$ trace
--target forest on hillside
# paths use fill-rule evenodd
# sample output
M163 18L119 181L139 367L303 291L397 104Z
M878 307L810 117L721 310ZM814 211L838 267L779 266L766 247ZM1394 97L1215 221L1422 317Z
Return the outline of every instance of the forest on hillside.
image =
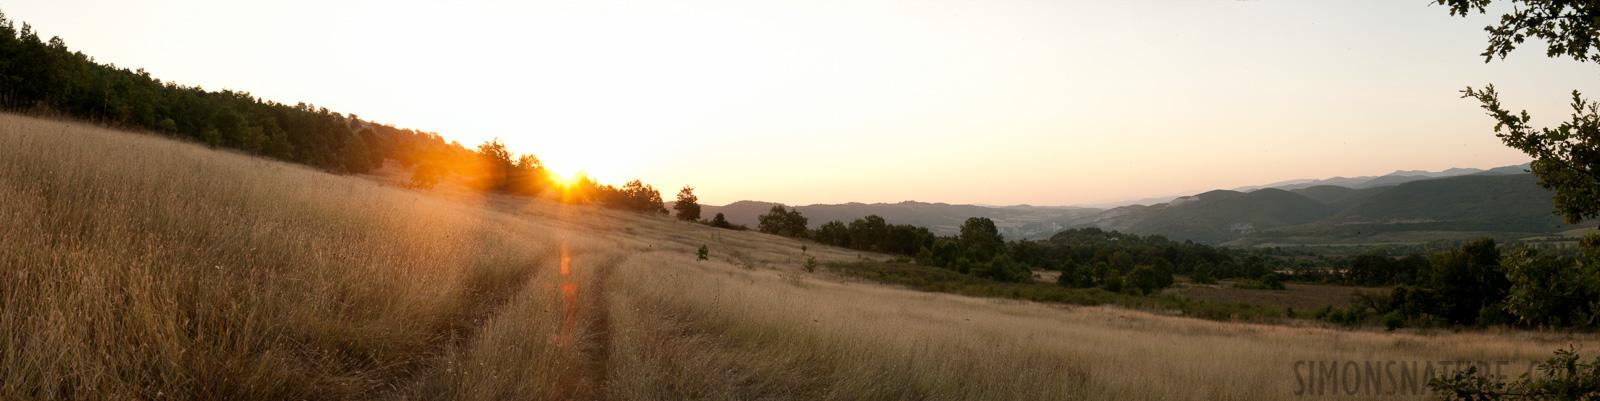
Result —
M44 40L29 23L13 21L0 12L0 109L21 113L83 120L119 129L140 131L305 165L336 173L355 174L370 172L391 159L413 172L408 185L427 189L450 177L474 189L521 195L540 196L557 184L534 154L515 154L496 138L470 149L437 133L363 120L354 114L345 114L303 102L290 105L255 97L248 92L225 89L216 92L159 79L142 68L134 69L96 62L93 57L70 49L59 36ZM666 213L660 194L654 187L634 179L620 188L601 184L581 173L554 198L573 203L588 203L648 213Z

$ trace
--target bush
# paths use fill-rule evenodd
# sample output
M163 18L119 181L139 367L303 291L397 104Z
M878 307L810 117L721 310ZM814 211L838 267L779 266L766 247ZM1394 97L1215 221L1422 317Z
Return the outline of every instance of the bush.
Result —
M1150 267L1146 266L1142 266L1132 270L1128 277L1127 285L1130 285L1144 295L1148 295L1153 291L1160 287L1160 281L1158 277L1158 273Z
M1122 291L1124 283L1121 276L1112 275L1103 281L1102 287L1104 290L1116 293Z
M1399 311L1392 311L1382 317L1382 323L1386 330L1392 331L1403 326L1405 318Z
M1282 290L1286 288L1276 274L1267 273L1269 274L1262 275L1259 279L1263 288L1261 289Z
M1539 365L1540 372L1535 374L1524 374L1520 378L1509 383L1489 379L1488 372L1480 372L1477 366L1455 371L1453 375L1434 378L1428 382L1429 390L1443 400L1498 400L1507 399L1530 400L1594 400L1600 392L1600 357L1586 364L1582 361L1577 348L1569 349L1558 349L1553 357Z
M733 224L727 220L722 213L718 213L709 221L702 221L703 224L713 227L741 231L749 230L749 228L742 224Z

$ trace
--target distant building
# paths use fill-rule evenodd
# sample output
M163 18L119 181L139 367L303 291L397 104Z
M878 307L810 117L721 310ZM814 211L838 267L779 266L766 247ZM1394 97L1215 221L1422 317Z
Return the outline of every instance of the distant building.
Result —
M1251 234L1257 231L1253 224L1247 222L1245 223L1235 223L1231 225L1230 229L1233 233L1238 234Z

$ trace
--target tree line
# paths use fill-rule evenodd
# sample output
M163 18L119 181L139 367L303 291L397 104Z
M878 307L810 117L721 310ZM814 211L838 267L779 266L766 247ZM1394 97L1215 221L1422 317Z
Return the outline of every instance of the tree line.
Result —
M428 189L454 176L468 188L511 194L540 196L557 185L536 155L512 153L498 138L470 149L435 133L373 122L306 103L289 105L255 97L247 92L231 90L212 91L154 78L142 68L135 70L96 62L93 57L70 49L59 36L44 41L29 23L12 21L0 12L0 107L8 111L76 118L120 129L148 132L254 155L302 164L337 173L368 173L392 160L412 172L407 186ZM635 179L620 187L600 184L583 174L560 194L550 196L572 203L593 203L607 207L649 213L667 213L658 190Z
M1058 285L1149 295L1176 283L1176 275L1185 275L1195 284L1214 284L1219 279L1233 279L1238 287L1282 290L1284 281L1328 284L1394 286L1388 294L1353 292L1352 307L1305 311L1306 316L1342 323L1377 321L1392 328L1404 325L1507 325L1527 327L1594 327L1600 324L1600 286L1594 285L1595 277L1583 274L1597 258L1592 244L1579 248L1503 246L1490 239L1449 243L1426 255L1416 251L1396 256L1383 247L1359 254L1311 259L1292 257L1279 248L1235 249L1171 240L1159 235L1144 236L1092 228L1068 229L1045 240L1005 241L990 218L967 218L956 235L939 236L920 226L892 224L873 214L847 223L835 220L807 230L808 219L796 209L775 206L758 218L760 232L804 239L847 248L895 255L919 265L942 268L1003 282L1032 281L1034 269L1059 271Z
M119 128L148 131L268 157L314 166L328 171L358 173L376 169L393 150L372 124L305 103L289 105L258 99L248 93L234 90L210 91L155 79L148 72L101 64L81 52L71 52L59 36L42 41L30 24L22 23L20 28L0 13L0 106L8 110L60 115L84 119Z

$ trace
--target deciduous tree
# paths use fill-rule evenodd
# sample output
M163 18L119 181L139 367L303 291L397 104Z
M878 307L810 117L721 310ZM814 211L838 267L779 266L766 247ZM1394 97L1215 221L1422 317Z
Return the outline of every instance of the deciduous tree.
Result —
M790 237L801 237L806 234L807 220L798 210L786 210L782 205L775 205L769 212L758 217L758 231L773 234Z
M969 259L981 261L991 260L995 255L1005 253L1005 242L991 219L983 217L971 217L966 220L960 228L959 240Z
M1469 87L1462 91L1464 97L1475 98L1496 122L1495 132L1506 144L1536 158L1531 165L1531 172L1540 178L1540 186L1556 192L1554 203L1558 213L1574 224L1584 219L1600 217L1600 111L1595 102L1585 100L1577 90L1572 91L1572 119L1553 128L1537 128L1530 125L1531 117L1525 110L1515 114L1502 105L1495 87L1491 83L1480 90ZM1486 62L1505 57L1530 37L1546 42L1548 58L1569 57L1578 62L1600 62L1600 2L1589 0L1509 0L1515 7L1512 13L1502 15L1498 25L1485 27L1489 35L1487 48L1482 54ZM1448 6L1452 15L1466 16L1474 12L1484 13L1491 0L1435 0L1439 4Z
M694 221L699 220L701 212L701 207L698 203L698 198L693 193L694 188L686 185L679 192L675 203L673 209L677 211L677 218L688 221Z

